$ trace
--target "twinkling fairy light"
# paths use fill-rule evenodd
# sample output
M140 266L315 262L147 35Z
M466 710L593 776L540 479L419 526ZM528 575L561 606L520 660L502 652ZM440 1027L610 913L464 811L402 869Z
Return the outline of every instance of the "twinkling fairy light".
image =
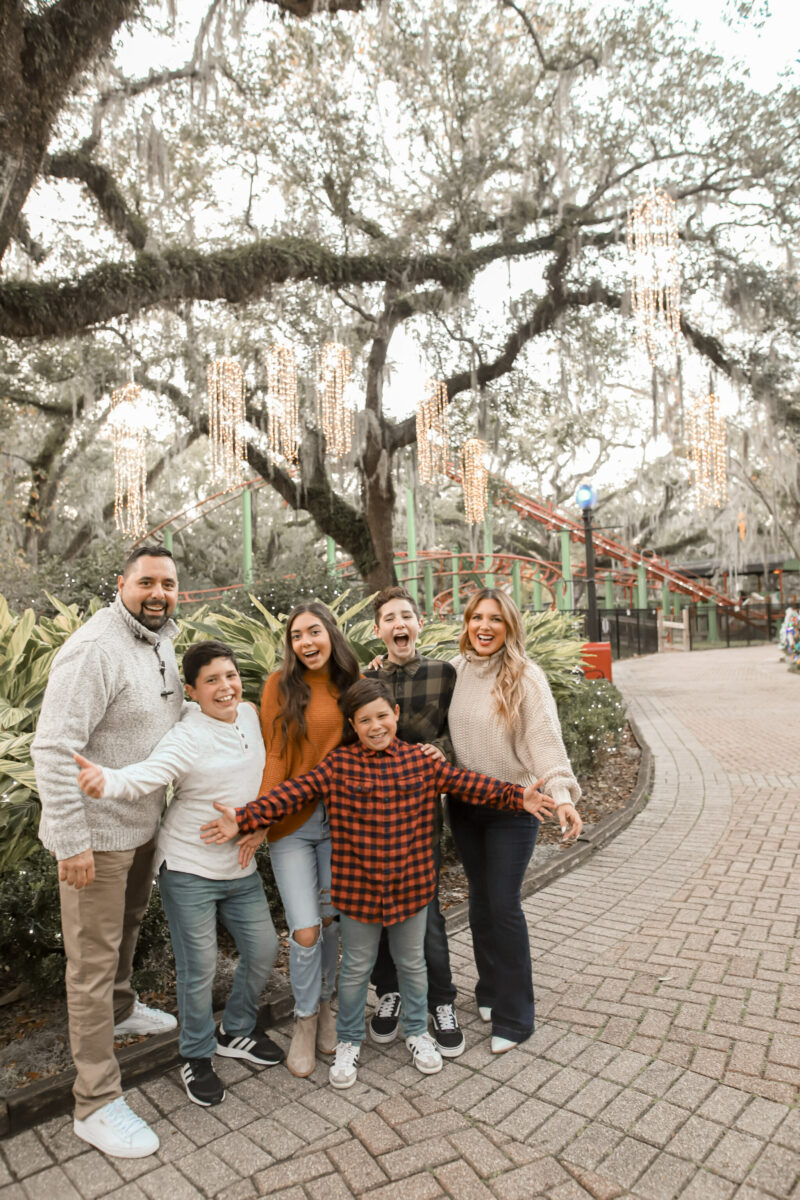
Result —
M148 416L142 404L141 389L132 381L122 388L113 392L109 420L113 452L114 488L114 517L117 528L126 536L134 539L143 536L147 530L146 451L146 438L148 426Z
M465 517L468 524L476 524L484 520L486 514L488 501L488 470L487 466L488 446L484 439L472 438L465 441L462 450L462 484L464 496Z
M649 194L639 199L629 211L627 225L627 242L631 273L631 306L636 325L637 342L648 354L653 363L673 361L680 332L680 279L678 257L678 231L675 202L666 192L653 189Z
M687 430L695 498L698 509L709 507L721 507L727 499L727 437L725 421L719 410L719 402L714 394L700 395L691 404L687 418Z
M275 344L266 351L267 393L267 430L270 447L276 455L282 455L290 464L297 461L300 433L296 362L293 348L289 345Z
M348 399L348 385L352 371L352 362L349 349L341 343L329 342L316 354L316 382L317 418L326 440L328 453L334 458L343 458L351 449L354 430L354 410Z
M221 479L229 488L237 485L244 480L247 449L245 421L245 383L242 368L233 360L226 357L212 360L207 369L209 408L209 436L211 451L212 477Z
M435 473L444 473L447 461L448 437L448 424L447 419L448 401L447 386L442 380L428 379L425 384L425 391L417 406L416 417L417 451L419 475L422 482L430 482Z

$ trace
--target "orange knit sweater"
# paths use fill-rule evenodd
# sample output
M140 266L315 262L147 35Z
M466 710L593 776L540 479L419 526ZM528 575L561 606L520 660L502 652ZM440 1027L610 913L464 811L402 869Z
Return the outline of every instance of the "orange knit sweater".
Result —
M266 680L261 701L261 724L266 753L266 761L260 792L260 796L286 780L312 770L327 754L341 743L343 731L343 717L338 705L338 693L330 680L328 671L306 672L304 678L312 691L305 714L307 730L305 737L299 742L290 737L286 747L282 748L283 737L281 723L282 705L279 698L279 672L272 673ZM317 801L269 826L268 841L272 843L293 832L307 822L317 807Z

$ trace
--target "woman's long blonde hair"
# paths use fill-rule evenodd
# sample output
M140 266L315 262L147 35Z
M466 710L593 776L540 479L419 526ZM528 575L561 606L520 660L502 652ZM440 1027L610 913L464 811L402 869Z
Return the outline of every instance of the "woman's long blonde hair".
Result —
M469 622L475 610L484 599L497 601L506 629L506 638L503 646L500 669L492 691L495 702L495 709L500 719L511 729L518 716L525 690L524 681L528 660L525 650L524 631L519 611L514 603L504 591L492 588L482 588L469 599L463 614L464 627L460 636L459 649L462 655L474 650L470 641L468 630Z

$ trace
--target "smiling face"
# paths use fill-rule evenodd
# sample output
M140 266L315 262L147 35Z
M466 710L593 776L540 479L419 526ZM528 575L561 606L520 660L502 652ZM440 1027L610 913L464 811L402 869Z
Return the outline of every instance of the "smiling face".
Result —
M478 656L489 656L501 648L506 640L506 626L499 603L493 599L484 599L479 602L469 618L467 629L470 644Z
M416 641L422 626L422 621L415 611L413 606L407 599L397 598L389 601L383 605L374 628L376 634L385 644L389 661L401 665L414 658Z
M362 746L370 750L385 750L395 738L399 714L399 706L392 706L386 699L378 698L358 708L350 722L354 729Z
M162 627L174 611L177 599L177 573L174 561L168 557L144 555L130 565L127 575L118 576L118 589L123 603L128 610L144 627L155 632Z
M218 657L201 667L198 672L194 687L187 684L186 691L190 698L198 703L203 713L215 719L231 723L235 722L242 695L242 685L239 673L233 662L228 658Z
M330 636L324 624L318 616L310 612L301 612L295 618L290 629L290 642L292 650L299 662L308 670L317 671L326 666L331 656L331 643Z

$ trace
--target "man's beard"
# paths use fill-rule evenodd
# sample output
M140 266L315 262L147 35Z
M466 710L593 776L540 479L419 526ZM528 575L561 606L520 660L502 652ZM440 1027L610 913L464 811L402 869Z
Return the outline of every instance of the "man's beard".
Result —
M138 614L133 614L136 620L151 632L157 631L163 627L169 618L169 614L165 606L160 612L147 612L143 606Z

